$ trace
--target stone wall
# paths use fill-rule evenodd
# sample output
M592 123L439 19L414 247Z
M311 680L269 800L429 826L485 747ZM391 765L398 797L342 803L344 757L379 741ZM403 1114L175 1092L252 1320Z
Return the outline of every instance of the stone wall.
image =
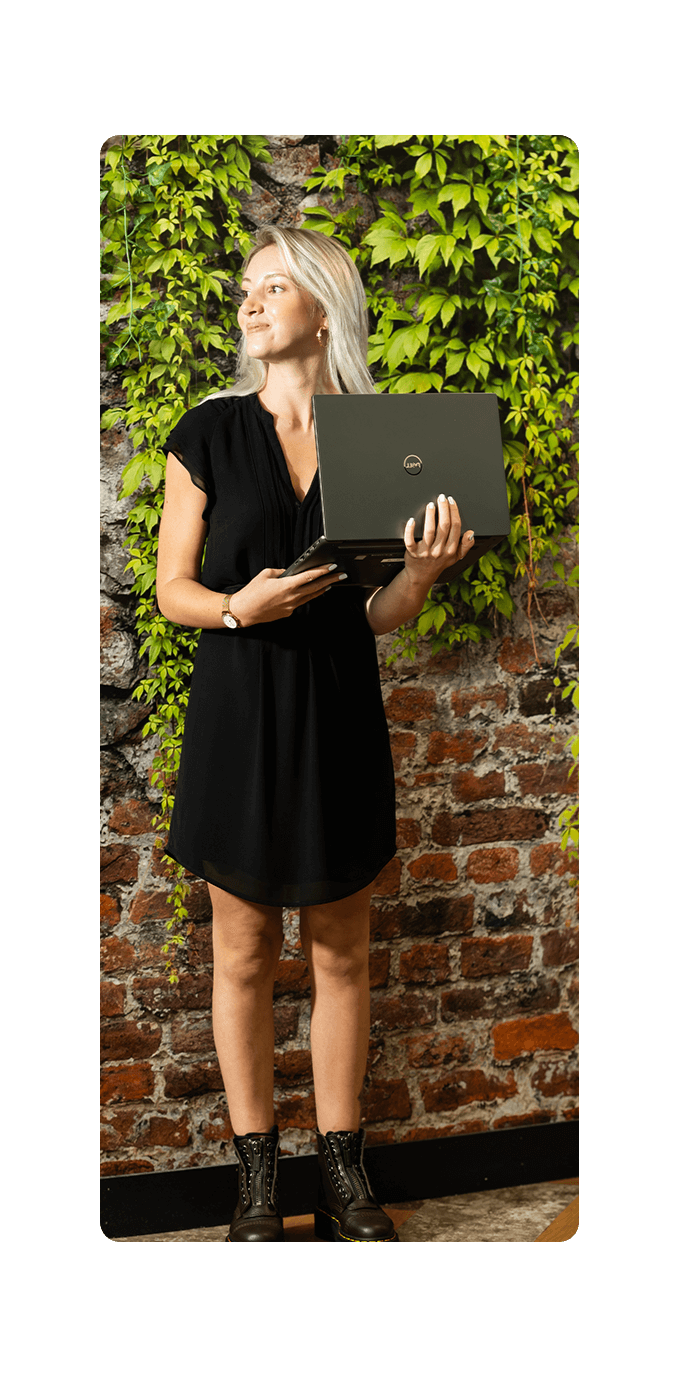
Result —
M519 609L512 623L500 619L495 638L477 646L386 666L391 637L381 639L382 685L398 785L398 852L377 881L372 908L372 1029L363 1110L369 1142L395 1142L577 1117L577 894L569 862L560 849L557 815L573 795L566 741L575 726L567 703L550 719L553 652L574 612L574 594L560 588L542 593L534 627L540 664L536 664L521 586L513 590ZM132 454L128 436L120 428L104 434L102 453L102 1150L105 1175L213 1164L233 1159L232 1135L211 1032L210 913L206 885L194 880L189 901L192 931L178 987L170 988L164 970L168 885L150 825L157 799L149 781L154 745L140 736L147 710L132 701L132 687L142 677L122 541L127 503L117 501L122 468ZM313 1151L315 1119L309 1044L309 984L294 912L285 912L285 942L275 991L277 1118L288 1152ZM252 222L299 223L303 182L322 153L326 162L334 141L323 136L270 136L274 162L255 169L256 182L246 208ZM102 374L102 404L122 399L116 374Z

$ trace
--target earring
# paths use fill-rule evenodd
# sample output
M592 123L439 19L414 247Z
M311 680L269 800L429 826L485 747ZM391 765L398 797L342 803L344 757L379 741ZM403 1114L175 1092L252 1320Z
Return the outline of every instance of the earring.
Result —
M328 327L320 327L317 333L317 337L319 344L323 347L325 343L322 337L324 330Z

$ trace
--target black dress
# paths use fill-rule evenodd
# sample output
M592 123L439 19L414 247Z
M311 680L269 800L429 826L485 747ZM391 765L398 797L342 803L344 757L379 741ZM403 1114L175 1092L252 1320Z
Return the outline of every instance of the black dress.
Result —
M225 890L255 903L292 907L331 902L356 892L372 881L395 852L395 791L389 739L381 696L375 639L366 619L363 589L339 585L284 618L235 630L202 630L196 654L167 852L186 869ZM168 436L164 449L179 458L208 499L202 517L210 523L201 583L218 592L236 591L266 567L284 568L323 532L317 472L302 503L296 497L272 416L253 395L213 399L187 412Z

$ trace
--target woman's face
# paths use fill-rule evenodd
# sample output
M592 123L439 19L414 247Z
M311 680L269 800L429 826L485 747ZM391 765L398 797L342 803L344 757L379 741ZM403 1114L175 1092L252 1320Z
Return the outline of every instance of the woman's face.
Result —
M243 300L238 311L238 322L246 337L248 356L268 362L273 362L302 357L317 356L321 346L317 333L327 322L310 295L291 280L284 260L276 245L269 245L257 252L250 262L242 279Z

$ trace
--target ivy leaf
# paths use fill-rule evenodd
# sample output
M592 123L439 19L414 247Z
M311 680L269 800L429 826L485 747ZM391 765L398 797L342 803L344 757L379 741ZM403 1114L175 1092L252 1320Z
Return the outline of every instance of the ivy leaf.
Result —
M373 245L371 260L371 266L388 259L390 267L408 257L409 247L408 243L397 230L382 221L377 221L365 237L365 243Z
M550 231L544 226L533 228L533 237L540 248L550 254L553 250L553 240Z
M383 135L375 137L375 147L379 149L408 142L412 135Z
M421 179L425 177L431 169L432 163L432 154L428 152L418 158L414 170L416 179Z

